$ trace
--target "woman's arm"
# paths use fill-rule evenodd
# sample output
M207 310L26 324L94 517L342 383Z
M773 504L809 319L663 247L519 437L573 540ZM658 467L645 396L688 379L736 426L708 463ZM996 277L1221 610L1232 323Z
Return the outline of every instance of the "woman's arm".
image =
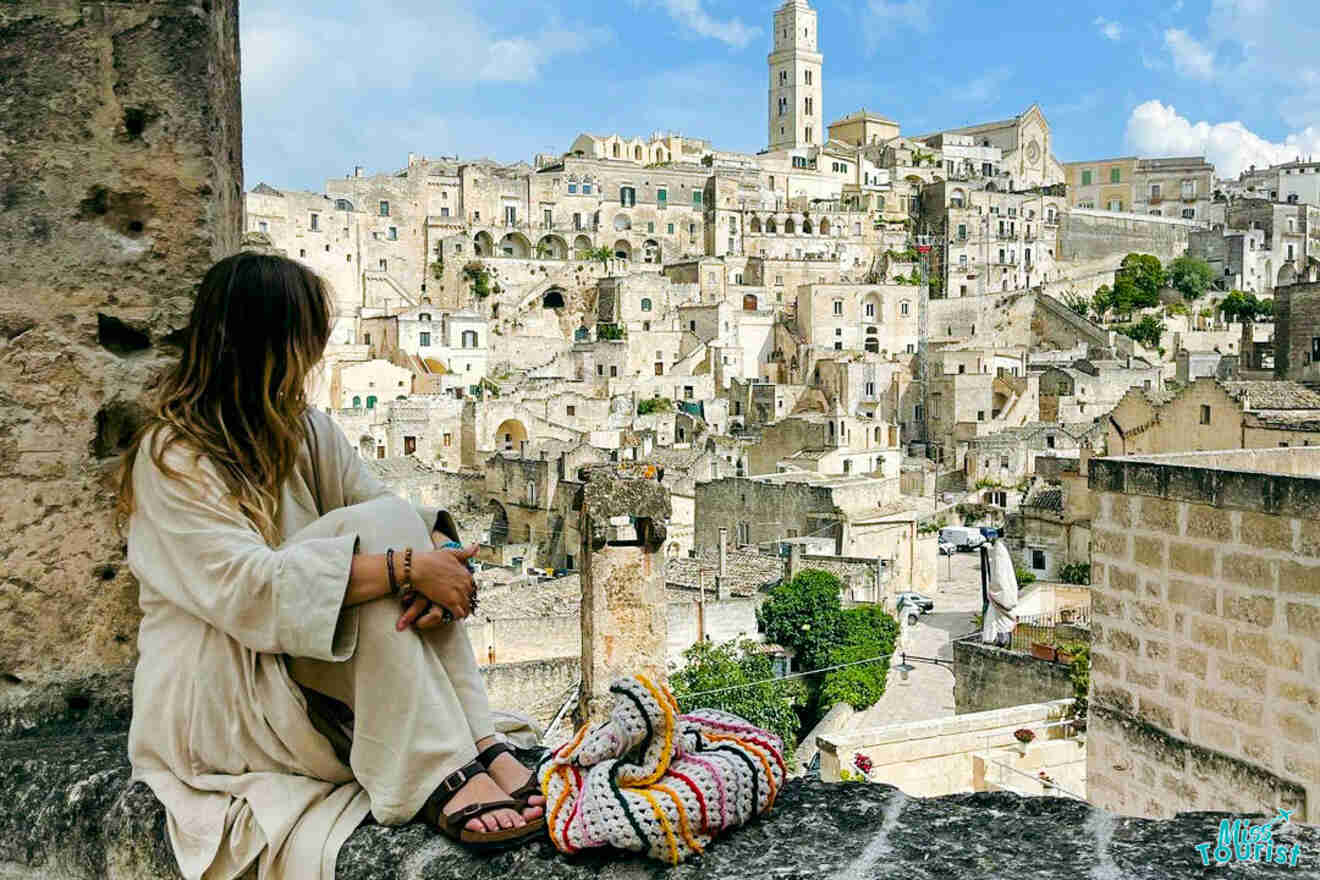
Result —
M447 550L435 551L413 550L411 582L412 588L435 604L448 609L457 620L470 615L473 580L465 561L475 553L476 547L461 551ZM360 554L353 557L348 585L343 602L344 607L351 607L387 596L391 594L385 554ZM402 614L397 627L400 631L410 626L422 609L419 604L414 612ZM402 583L403 553L395 550L396 581Z

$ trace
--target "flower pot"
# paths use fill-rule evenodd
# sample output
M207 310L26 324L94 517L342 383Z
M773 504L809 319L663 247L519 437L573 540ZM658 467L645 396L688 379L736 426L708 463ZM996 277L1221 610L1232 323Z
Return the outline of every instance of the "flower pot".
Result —
M1055 660L1056 656L1056 652L1053 646L1048 645L1041 643L1032 642L1030 648L1030 653L1034 658L1051 661Z

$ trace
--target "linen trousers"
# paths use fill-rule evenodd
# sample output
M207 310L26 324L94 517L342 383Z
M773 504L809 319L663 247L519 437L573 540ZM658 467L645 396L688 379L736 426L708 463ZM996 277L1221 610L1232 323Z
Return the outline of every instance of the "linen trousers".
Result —
M342 617L356 613L358 631L356 647L350 659L339 663L303 658L285 658L291 676L307 693L311 718L338 748L347 749L347 762L357 780L370 797L372 816L382 825L410 822L445 777L477 757L476 741L495 734L486 691L463 622L456 621L428 630L395 630L402 608L395 598L383 598L345 610ZM411 505L392 494L329 512L291 537L289 542L356 532L359 552L378 554L394 548L396 571L402 578L402 550L412 546L414 554L434 549L429 529Z

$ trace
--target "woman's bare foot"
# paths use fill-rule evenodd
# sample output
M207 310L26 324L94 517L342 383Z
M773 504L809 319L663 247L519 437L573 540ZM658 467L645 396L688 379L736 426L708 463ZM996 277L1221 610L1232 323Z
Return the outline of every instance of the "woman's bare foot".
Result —
M444 813L454 814L471 804L481 802L485 803L506 799L507 794L490 774L482 774L471 778L444 806ZM525 826L527 821L515 810L510 808L492 811L466 823L465 827L472 831L495 831Z
M532 771L520 762L511 754L506 752L499 755L494 759L488 768L489 773L504 792L513 792L530 781L532 776ZM534 795L528 799L528 807L521 812L526 821L533 821L544 815L546 799L540 795ZM483 749L494 742L494 738L487 738L477 743L478 749Z

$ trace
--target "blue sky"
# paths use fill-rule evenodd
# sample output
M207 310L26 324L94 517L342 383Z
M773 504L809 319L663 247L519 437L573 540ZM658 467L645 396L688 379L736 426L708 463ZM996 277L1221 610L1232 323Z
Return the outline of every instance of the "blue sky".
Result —
M489 0L478 6L449 0L381 0L368 6L330 0L243 0L241 7L245 183L316 190L359 163L369 171L390 171L404 165L408 153L530 161L535 152L564 152L580 131L646 134L659 129L707 138L723 149L754 152L765 147L768 27L779 0L623 0L579 3ZM907 134L1009 117L1038 102L1052 124L1056 155L1064 161L1120 155L1208 155L1223 174L1320 150L1320 3L1314 0L1159 0L1154 3L1030 3L1008 0L815 0L824 55L824 115L829 121L863 106L898 120Z

